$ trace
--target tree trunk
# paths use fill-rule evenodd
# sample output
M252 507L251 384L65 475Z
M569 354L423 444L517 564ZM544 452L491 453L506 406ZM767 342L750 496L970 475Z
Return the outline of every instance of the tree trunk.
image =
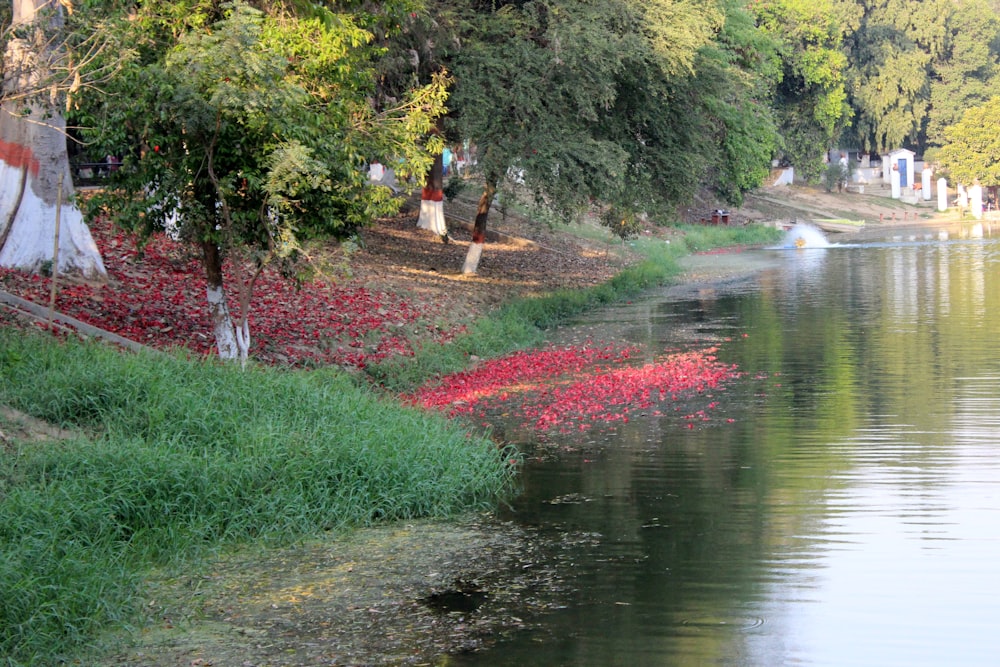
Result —
M422 191L420 212L417 223L419 228L430 230L447 242L447 229L444 218L443 209L443 160L442 155L437 155L433 164L426 177L426 183Z
M249 331L248 320L244 319L239 331L235 328L227 303L222 268L222 256L216 243L212 241L203 241L201 244L207 283L207 300L211 322L216 341L217 349L220 358L228 360L240 359L243 364L247 361L249 345Z
M487 221L489 212L495 196L497 179L493 178L488 178L479 202L473 230L472 241L467 252L463 268L463 274L470 275L476 274L486 238Z
M22 96L43 86L46 64L51 54L35 52L43 40L14 39L9 42L5 57L4 101L0 116L0 266L38 273L48 266L56 274L94 281L105 281L107 276L100 254L80 211L72 202L73 189L66 145L65 122L58 108L56 91L46 91L29 99ZM58 16L62 6L42 0L15 0L13 18L15 24L27 25L35 21L39 11L48 7ZM62 175L64 200L61 204L58 267L52 267L55 232L58 184Z

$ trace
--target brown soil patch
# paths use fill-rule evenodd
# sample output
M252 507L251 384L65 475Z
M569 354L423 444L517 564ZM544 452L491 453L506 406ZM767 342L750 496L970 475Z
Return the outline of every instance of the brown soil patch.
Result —
M34 418L29 415L5 406L0 405L0 447L7 448L13 448L18 443L28 443L70 439L76 437L81 437L81 434L66 430Z
M401 293L417 302L446 303L450 319L466 322L515 297L537 296L561 288L580 288L599 284L609 279L635 258L622 255L622 246L616 243L586 240L566 229L555 229L529 221L518 215L491 211L488 238L476 275L462 275L462 268L471 240L471 220L475 211L468 200L445 203L450 240L445 244L437 235L416 226L416 213L411 209L398 217L381 221L362 232L360 248L348 257L351 280L372 289Z
M888 186L868 184L863 194L851 192L826 192L823 188L802 186L779 186L761 189L747 196L744 206L736 212L736 216L742 221L782 221L789 222L836 218L852 220L863 220L867 226L891 225L940 219L947 216L936 211L936 200L926 201L919 199L916 204L908 204L890 197Z

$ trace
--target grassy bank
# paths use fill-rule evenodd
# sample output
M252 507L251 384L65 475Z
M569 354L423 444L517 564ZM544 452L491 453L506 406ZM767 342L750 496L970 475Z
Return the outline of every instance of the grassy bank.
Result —
M123 354L99 344L54 344L49 338L4 331L0 336L0 403L86 436L63 441L6 444L0 451L0 652L0 664L55 664L58 657L90 641L100 629L137 620L134 603L143 572L153 565L180 562L211 549L250 540L287 541L299 536L415 516L445 516L472 508L491 506L510 484L512 472L505 453L488 441L471 437L438 417L386 403L338 372L286 372L198 362L165 355Z
M199 362L168 355L124 354L97 344L54 344L50 338L0 331L0 403L81 435L62 441L0 443L0 665L51 665L93 640L99 631L141 622L140 596L143 578L152 566L184 564L199 555L252 540L276 544L319 533L420 516L443 516L491 505L512 486L511 454L432 415L399 407L337 371L292 372ZM676 277L682 255L715 247L773 242L778 233L764 228L689 227L665 241L646 237L635 242L634 249L645 257L604 285L509 303L448 346L427 346L417 357L381 366L371 372L383 386L399 391L412 388L425 379L467 367L472 356L492 357L542 341L548 328L597 306L622 300Z
M667 242L661 238L642 237L631 243L632 249L644 259L626 268L606 283L588 288L561 290L540 298L521 299L510 302L496 312L475 322L467 333L445 346L429 346L419 349L413 358L395 358L366 369L378 384L394 392L411 391L426 380L462 370L467 367L471 358L497 357L511 351L536 344L543 340L546 330L593 308L627 299L644 290L668 283L681 272L680 258L691 253L722 247L763 245L776 242L783 235L778 229L757 225L734 227L687 225L673 228L677 233Z

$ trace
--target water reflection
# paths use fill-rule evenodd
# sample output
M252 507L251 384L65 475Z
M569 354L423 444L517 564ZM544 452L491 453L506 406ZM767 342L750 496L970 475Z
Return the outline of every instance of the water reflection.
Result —
M988 665L1000 654L1000 636L991 629L1000 614L1000 583L991 566L1000 555L1000 337L1000 248L995 242L968 240L766 252L772 267L748 279L706 292L665 294L602 313L559 334L569 339L626 340L651 351L720 341L722 360L738 364L746 375L719 395L718 417L689 431L673 414L640 418L587 436L519 434L530 461L524 472L524 489L507 516L553 535L588 535L566 566L573 590L539 628L513 637L488 653L454 657L455 665Z

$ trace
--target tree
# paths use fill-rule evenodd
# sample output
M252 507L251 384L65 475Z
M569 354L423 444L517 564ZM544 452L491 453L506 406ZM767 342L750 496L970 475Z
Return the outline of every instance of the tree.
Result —
M995 131L1000 124L1000 97L993 97L985 104L966 110L959 121L945 130L946 143L937 151L936 158L942 169L946 171L954 182L970 184L977 180L986 185L1000 184L1000 135Z
M577 218L595 205L610 205L625 218L694 196L684 185L699 183L718 150L710 147L720 117L702 104L711 96L700 96L694 83L701 52L720 31L725 16L711 3L605 1L574 2L539 0L531 2L485 4L464 15L463 48L455 54L452 70L456 83L449 103L455 128L478 147L478 167L484 178L471 245L462 271L475 273L481 256L489 210L497 193L520 194L527 204L565 222Z
M506 185L509 192L522 187L537 202L572 215L582 209L597 189L597 181L623 173L625 153L611 142L597 139L589 128L598 119L600 107L611 104L614 98L613 73L620 65L621 36L593 3L577 3L571 8L559 3L529 2L520 7L513 4L464 15L464 46L455 56L452 67L456 82L449 102L458 134L469 139L477 148L477 162L484 184L477 211L472 240L462 272L476 274L485 239L488 216L496 193Z
M780 74L777 42L754 25L754 17L738 2L721 3L722 15L706 14L701 25L713 27L688 62L666 57L654 46L665 37L650 38L654 48L647 54L626 63L615 106L609 111L602 125L616 130L616 142L629 152L627 189L618 205L627 207L628 202L641 202L643 209L657 217L670 216L677 207L689 205L695 192L708 191L729 204L740 205L744 193L759 186L769 173L770 163L780 144L775 117L768 103ZM686 30L683 24L673 20L657 29L665 31Z
M991 96L1000 72L1000 21L995 10L983 0L963 0L944 7L947 17L941 46L933 62L930 89L930 110L924 126L922 146L940 146L945 142L944 129L958 122L964 110L985 103Z
M752 4L761 29L779 45L782 69L772 102L784 142L784 150L800 174L807 179L819 177L823 167L821 157L824 150L850 121L851 111L845 86L848 61L843 49L843 35L851 33L857 25L859 12L854 4L845 0L764 0Z
M400 30L389 35L381 42L387 53L379 62L378 103L391 102L399 97L407 88L426 84L448 69L450 56L458 48L454 18L451 12L439 7L437 12L415 11L402 19ZM445 242L449 241L444 216L444 173L443 156L438 154L424 177L417 226L438 235ZM432 131L437 138L447 143L447 129L442 116Z
M858 3L865 13L860 27L846 40L853 65L849 89L856 120L850 136L868 150L884 153L892 148L908 144L920 150L942 143L944 127L957 121L963 110L988 99L997 76L1000 27L995 13L984 0L864 0Z
M166 230L199 249L207 280L207 302L220 357L246 359L251 345L249 316L255 279L271 263L294 271L293 261L302 258L300 238L318 236L348 237L377 215L394 212L398 206L387 187L370 187L362 167L369 155L394 156L405 171L424 172L432 159L422 141L443 109L446 80L439 76L432 84L412 90L394 106L376 113L368 99L374 89L372 35L361 26L369 17L340 14L312 5L295 15L278 3L259 11L242 2L226 3L221 14L197 4L176 15L176 3L144 3L118 27L137 45L135 56L99 99L81 113L97 123L90 134L110 150L123 152L122 168L115 172L107 196L95 200L95 210L104 210L120 224L146 234ZM232 315L226 273L237 286L236 313Z
M4 57L3 99L0 108L0 266L35 272L46 270L87 280L105 280L106 273L101 257L79 210L73 203L73 186L66 147L65 121L59 107L67 91L80 85L79 71L68 58L69 51L63 42L64 12L72 5L46 0L14 1ZM58 258L53 257L54 239L58 233ZM94 40L83 42L89 49L94 49Z
M918 3L907 0L873 1L865 0L861 5L865 11L860 28L851 37L849 46L855 66L851 79L852 105L856 111L853 133L866 150L884 154L893 148L917 141L923 120L929 109L929 73L933 55L915 39L919 36L911 29L918 24L924 32L923 44L939 43L939 39L930 38L929 33L942 34L944 1L933 0L926 3ZM921 15L918 21L910 21L913 11Z

